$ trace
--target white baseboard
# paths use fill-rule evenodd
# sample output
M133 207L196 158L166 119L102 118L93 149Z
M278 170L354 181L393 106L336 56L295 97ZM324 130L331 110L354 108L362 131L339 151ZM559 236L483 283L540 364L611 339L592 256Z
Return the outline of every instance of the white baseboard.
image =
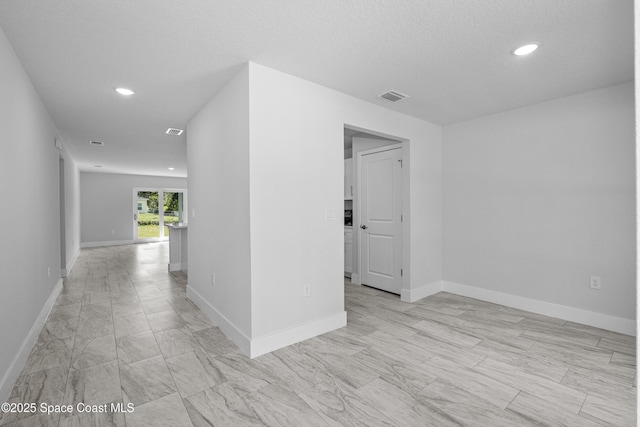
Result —
M250 357L254 358L259 356L293 344L346 326L347 322L347 318L346 311L344 311L324 318L291 328L254 339L251 342L251 348Z
M117 246L134 244L136 242L133 240L124 240L120 241L106 241L86 242L82 242L81 244L81 248L101 247L112 246Z
M235 343L244 354L251 358L256 357L287 346L345 326L347 320L346 311L321 319L254 339L249 338L191 287L187 286L187 295L201 310L206 316L218 326L229 339Z
M443 281L436 281L420 287L415 289L401 289L401 300L407 302L414 302L442 291L443 289Z
M629 335L636 336L636 321L577 308L557 304L533 299L485 289L474 287L453 282L443 281L442 286L443 291L484 301L502 305L569 321Z
M0 382L0 402L5 402L7 401L12 389L22 370L35 343L45 323L47 318L53 307L58 296L62 290L63 280L59 279L49 297L45 303L41 311L24 340L19 350L12 361L8 369Z
M72 270L73 267L78 257L80 252L80 248L78 248L74 254L68 262L64 269L61 270L61 275L63 278L67 277Z
M355 273L352 273L351 276L351 282L354 284L358 284L360 285L361 283L359 274Z
M78 247L76 251L72 257L67 264L66 269L68 274L69 273L71 272L73 267L75 264L80 253L80 247Z
M218 326L229 339L235 343L244 354L250 356L251 350L251 340L227 318L223 315L196 291L191 286L187 286L187 297L193 301L208 318Z

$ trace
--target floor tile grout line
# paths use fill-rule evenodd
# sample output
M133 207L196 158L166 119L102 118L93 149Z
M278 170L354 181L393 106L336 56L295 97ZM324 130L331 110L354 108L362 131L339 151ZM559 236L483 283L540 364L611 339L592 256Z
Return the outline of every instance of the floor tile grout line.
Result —
M83 289L83 296L81 302L80 310L78 316L78 322L75 329L73 344L71 349L71 353L69 362L69 366L67 368L67 377L65 386L65 390L62 396L61 404L65 404L66 397L68 392L70 392L69 387L71 386L72 374L72 370L73 356L75 348L76 343L78 338L78 330L80 326L80 318L84 304L84 295L86 294L87 278L85 277ZM58 419L58 426L61 422L62 418L62 413Z
M118 344L118 338L116 332L116 321L115 317L113 313L113 294L111 285L109 282L109 288L110 300L112 308L111 312L113 319L114 330L113 330L115 346L117 363L118 377L120 388L120 397L124 405L125 404L124 391L122 387L122 375L120 363L121 362L120 355L120 350ZM123 418L126 426L126 414L123 414ZM127 277L129 277L128 272L127 273Z

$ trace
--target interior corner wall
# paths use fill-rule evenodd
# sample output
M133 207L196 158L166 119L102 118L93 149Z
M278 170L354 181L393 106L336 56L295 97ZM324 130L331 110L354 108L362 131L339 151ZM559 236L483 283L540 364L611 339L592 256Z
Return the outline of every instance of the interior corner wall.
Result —
M84 247L89 246L133 243L134 239L133 204L133 189L138 187L143 188L166 188L187 189L187 179L183 178L139 175L80 172L80 184L81 242Z
M3 192L5 224L2 228L2 244L0 248L0 326L0 401L5 401L40 330L38 321L47 315L49 306L60 279L59 167L59 151L55 148L54 141L58 133L47 111L2 30L0 29L0 90L3 100L0 104L0 125L3 130L1 137L3 166L0 170L0 182L4 183Z
M248 67L244 66L224 88L189 121L187 128L187 155L189 175L189 295L204 312L215 321L226 334L247 353L251 334L251 304L250 283L251 277L249 182L249 100ZM213 286L212 274L216 274Z
M437 126L266 67L250 63L250 102L251 134L250 151L251 203L251 268L252 327L254 340L344 312L343 264L344 260L343 230L344 124L386 135L393 135L405 141L410 152L408 224L406 237L410 241L411 255L407 263L410 267L411 286L418 287L441 279L441 207L441 128ZM311 284L311 296L304 297L304 284Z
M444 131L444 281L625 319L635 319L636 265L635 235L634 88L631 82L447 126ZM602 290L589 289L590 276L601 276Z

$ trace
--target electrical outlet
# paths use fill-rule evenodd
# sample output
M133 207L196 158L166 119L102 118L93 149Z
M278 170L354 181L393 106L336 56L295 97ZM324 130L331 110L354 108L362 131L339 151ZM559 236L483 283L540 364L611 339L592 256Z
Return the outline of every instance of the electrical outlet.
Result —
M47 271L48 278L51 278L51 268L49 267L48 266Z
M211 275L211 285L214 286L215 286L216 278L215 279L215 275L213 272Z
M600 290L601 288L601 277L595 276L591 276L590 279L590 288L593 289Z
M303 289L303 293L305 297L309 297L311 293L311 285L309 284L305 284Z

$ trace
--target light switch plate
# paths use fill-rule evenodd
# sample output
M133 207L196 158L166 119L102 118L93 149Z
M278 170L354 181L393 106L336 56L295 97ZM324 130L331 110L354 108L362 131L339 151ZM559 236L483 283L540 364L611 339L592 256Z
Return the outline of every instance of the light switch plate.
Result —
M336 210L332 208L327 208L325 211L325 219L328 221L335 221L336 219Z

